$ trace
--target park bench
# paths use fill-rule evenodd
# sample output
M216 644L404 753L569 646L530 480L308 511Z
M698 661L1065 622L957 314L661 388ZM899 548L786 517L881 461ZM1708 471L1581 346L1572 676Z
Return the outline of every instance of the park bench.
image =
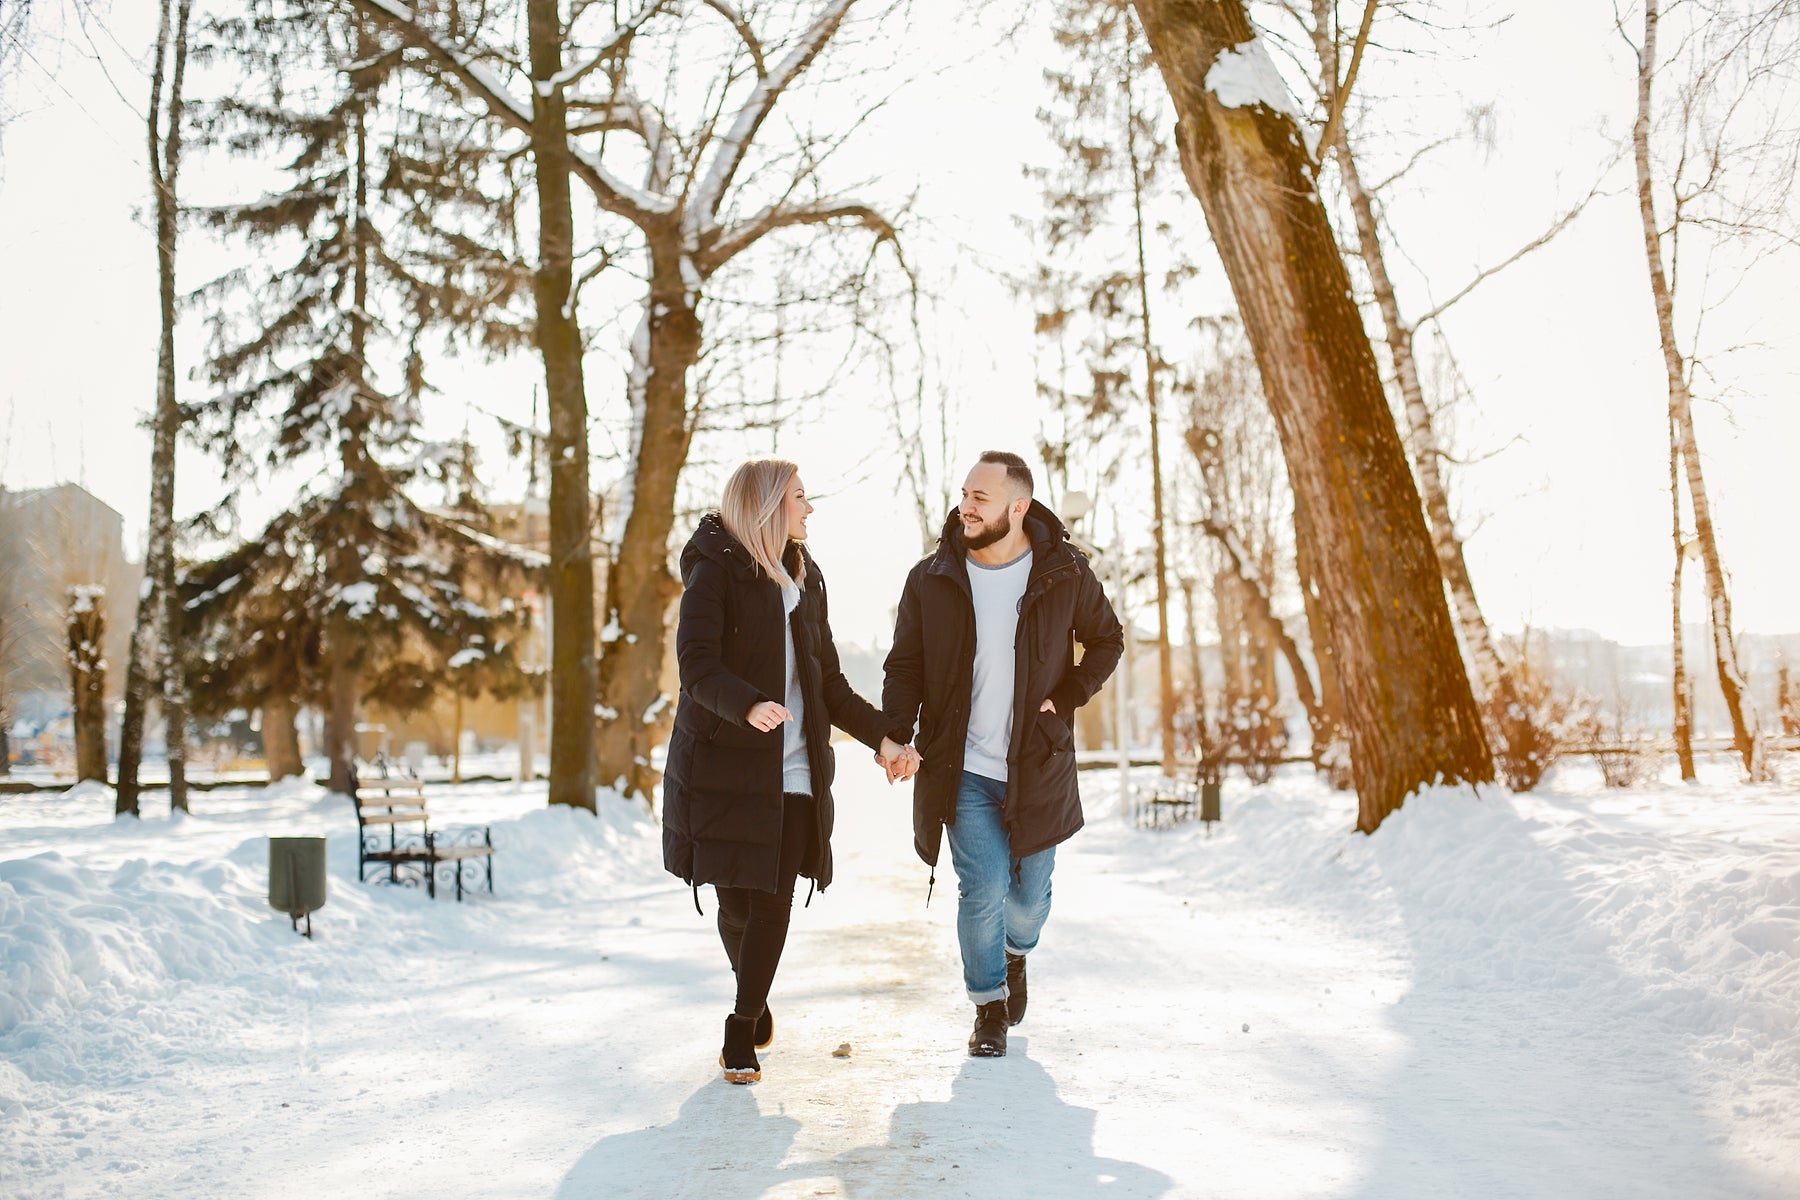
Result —
M415 776L393 773L382 765L368 781L353 775L351 795L358 824L359 846L359 880L366 882L369 864L386 865L389 883L415 883L415 875L422 878L430 897L435 898L440 871L453 884L457 901L463 900L466 869L469 885L485 876L486 892L493 893L491 829L485 826L445 830L431 830L422 780Z
M1198 763L1194 774L1178 778L1162 777L1145 792L1139 792L1135 806L1136 824L1148 828L1171 827L1185 820L1199 819L1208 823L1208 828L1219 819L1219 782L1203 781Z

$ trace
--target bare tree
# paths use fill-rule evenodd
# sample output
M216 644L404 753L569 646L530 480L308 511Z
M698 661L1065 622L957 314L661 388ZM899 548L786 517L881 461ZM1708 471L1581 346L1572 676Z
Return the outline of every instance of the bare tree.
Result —
M1201 202L1252 342L1297 499L1308 509L1305 530L1345 701L1359 801L1358 829L1370 833L1418 787L1437 781L1488 781L1493 772L1480 717L1458 649L1423 511L1331 226L1313 188L1316 171L1294 102L1239 0L1135 0L1178 114L1177 142L1188 181Z
M1172 776L1176 768L1176 707L1170 615L1160 392L1168 367L1156 338L1154 297L1165 289L1150 273L1151 243L1157 236L1148 209L1171 148L1154 105L1153 69L1140 26L1128 0L1063 0L1055 8L1054 39L1071 57L1066 65L1047 72L1055 104L1039 112L1064 160L1060 169L1041 171L1046 212L1039 226L1049 254L1080 252L1105 264L1094 278L1045 266L1036 283L1039 337L1049 335L1064 354L1071 298L1085 301L1096 334L1086 346L1093 389L1080 406L1088 410L1086 426L1112 406L1114 419L1126 416L1128 403L1143 414L1148 435L1150 522L1158 634L1159 705L1163 771ZM1045 439L1045 456L1054 476L1068 462L1067 436L1060 447ZM1066 408L1071 400L1059 369L1056 399ZM1111 224L1108 211L1116 201L1124 211L1122 222ZM1167 275L1176 284L1187 275L1177 267Z
M836 36L855 0L788 5L792 25L782 36L754 28L750 16L723 0L704 6L724 22L734 49L708 84L704 115L685 129L635 85L632 65L659 18L680 16L667 0L648 0L628 19L591 31L601 6L577 6L564 23L555 0L528 0L532 96L523 101L476 59L495 53L471 32L374 0L353 0L451 76L495 117L528 135L538 174L542 250L537 278L540 333L567 320L550 352L567 365L551 383L552 471L584 452L558 449L558 414L572 422L580 382L574 282L559 264L572 259L573 222L562 180L579 179L602 211L627 223L641 244L647 281L641 319L630 344L631 466L627 488L606 522L618 535L607 567L604 653L598 667L600 721L595 743L601 780L647 797L656 777L649 756L672 715L661 686L669 608L679 589L668 564L677 484L697 424L689 376L705 348L702 314L710 279L772 233L798 228L852 228L883 244L895 244L893 220L870 203L826 189L818 175L835 142L811 139L783 162L745 167L776 106ZM556 655L564 654L563 602L558 591ZM570 702L556 694L556 722L569 719ZM685 30L676 22L670 54L677 54ZM627 183L622 169L639 170L641 183ZM552 544L559 572L565 555Z
M190 40L191 0L163 0L146 126L155 219L161 328L154 413L146 577L134 625L128 666L115 813L137 815L144 720L152 678L158 679L165 722L171 808L186 810L184 685L172 644L173 631L179 627L175 581L175 543L174 498L177 442L185 419L176 391L175 332L178 315L174 290L179 209L178 186L184 136L185 76Z
M1694 417L1692 374L1696 349L1683 348L1676 315L1683 232L1706 232L1717 238L1775 237L1793 246L1792 234L1777 227L1796 172L1796 115L1777 92L1791 92L1795 51L1800 48L1800 8L1791 1L1706 4L1644 0L1642 44L1634 46L1638 64L1636 117L1632 135L1640 224L1666 378L1672 446L1686 489L1707 594L1714 661L1740 759L1753 780L1766 776L1762 731L1732 631L1730 598L1703 471ZM1659 123L1654 93L1659 77L1680 68L1686 74L1676 85L1672 111ZM1670 59L1659 58L1658 35L1664 17L1678 12L1687 18ZM1659 170L1657 146L1670 145L1673 161ZM1670 207L1667 224L1657 214L1660 187ZM1679 564L1677 560L1674 626L1679 639Z

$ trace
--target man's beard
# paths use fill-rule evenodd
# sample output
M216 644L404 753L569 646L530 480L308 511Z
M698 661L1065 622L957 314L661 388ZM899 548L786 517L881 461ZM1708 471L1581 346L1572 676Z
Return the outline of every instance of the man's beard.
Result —
M964 537L965 549L972 551L984 549L1006 538L1012 531L1009 511L1003 511L996 523L980 525L974 532L970 532L965 520Z

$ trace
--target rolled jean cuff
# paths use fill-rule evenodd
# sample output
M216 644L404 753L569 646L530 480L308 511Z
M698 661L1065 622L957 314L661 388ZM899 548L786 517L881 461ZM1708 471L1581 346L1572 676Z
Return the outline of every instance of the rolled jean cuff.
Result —
M968 993L970 1000L978 1006L1007 998L1007 989L1003 983L999 988L977 993L972 991Z

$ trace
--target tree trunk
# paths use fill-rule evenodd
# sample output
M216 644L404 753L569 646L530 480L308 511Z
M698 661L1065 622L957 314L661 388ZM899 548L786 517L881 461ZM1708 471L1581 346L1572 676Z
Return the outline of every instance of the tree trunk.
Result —
M265 758L271 783L303 774L304 768L300 754L297 727L298 705L292 697L269 694L264 696L262 710L262 735Z
M1334 788L1344 790L1353 785L1349 748L1345 733L1343 701L1335 658L1332 653L1320 602L1316 571L1307 548L1311 543L1309 535L1303 532L1305 508L1296 500L1294 517L1296 533L1296 566L1313 657L1317 667L1322 728L1315 729L1310 755L1316 771L1323 773Z
M1183 577L1180 584L1184 599L1184 628L1190 660L1189 667L1192 677L1193 711L1197 722L1202 726L1206 718L1205 695L1201 650L1198 641L1194 594L1195 580ZM1197 724L1196 739L1198 744L1200 730Z
M357 709L361 689L360 672L346 646L349 632L340 620L339 636L327 639L328 664L325 727L326 752L329 760L329 791L350 795L354 786Z
M1186 178L1201 202L1250 336L1296 494L1309 510L1306 526L1330 643L1338 658L1359 801L1358 830L1370 833L1417 788L1436 782L1491 781L1493 764L1443 595L1443 586L1418 497L1332 230L1313 185L1301 131L1285 95L1240 107L1227 106L1206 84L1219 56L1239 46L1270 75L1275 71L1238 0L1134 0L1179 114L1177 141Z
M647 801L657 781L649 756L673 717L672 705L660 702L669 610L681 588L669 569L668 552L677 483L692 431L687 408L687 379L701 351L701 324L693 306L698 297L684 284L679 229L671 225L650 238L651 282L646 313L634 345L633 400L639 416L634 449L630 506L608 576L606 644L600 666L599 772L602 783Z
M78 586L69 592L68 651L72 690L71 708L74 733L77 779L107 782L104 639L103 588Z
M185 695L169 644L176 627L170 620L176 604L173 589L175 451L183 414L177 401L174 338L177 315L175 292L178 202L177 189L182 141L183 91L191 0L163 0L147 133L157 243L159 308L161 321L154 417L145 578L134 623L127 677L115 813L137 815L144 721L151 694L152 659L162 667L172 808L187 808L182 733L185 723ZM171 675L178 681L172 693L167 691Z
M1144 168L1137 149L1137 112L1133 96L1136 56L1135 25L1128 20L1122 76L1126 97L1126 138L1131 184L1142 346L1145 365L1145 399L1149 430L1153 520L1152 527L1158 632L1159 703L1162 770L1165 777L1173 777L1177 770L1174 725L1176 707L1169 614L1169 597L1157 379L1158 358L1153 337L1143 201Z
M1681 596L1686 550L1682 533L1680 495L1680 453L1672 412L1669 421L1669 469L1672 524L1673 561L1671 588L1672 639L1672 690L1673 734L1682 781L1691 782L1697 779L1692 748L1692 719L1686 663Z
M1637 112L1633 136L1639 206L1646 257L1668 383L1669 415L1685 476L1709 601L1709 617L1717 674L1732 726L1735 746L1751 779L1761 779L1765 773L1759 724L1732 636L1730 606L1698 450L1685 363L1674 332L1673 294L1664 270L1660 232L1655 211L1649 147L1652 89L1655 72L1655 49L1659 13L1657 0L1646 0L1644 44L1640 52Z
M1435 553L1449 595L1451 615L1476 675L1471 681L1479 695L1493 694L1503 710L1514 689L1498 654L1468 574L1462 543L1454 525L1440 468L1441 451L1422 388L1413 351L1413 329L1402 318L1385 259L1372 198L1362 183L1344 123L1339 123L1335 137L1339 169L1355 217L1360 250L1384 324L1387 346L1407 417L1409 447ZM1312 0L1315 17L1313 35L1321 65L1324 96L1328 109L1337 103L1337 53L1331 30L1334 6L1326 0Z
M563 89L547 84L562 71L562 28L557 0L528 0L528 30L534 91L530 140L536 175L540 258L533 279L536 343L544 364L549 418L550 497L551 699L548 802L595 808L595 672L594 581L588 477L587 416L580 330L575 316L572 267L573 221L570 187L571 160Z
M454 724L452 784L462 783L461 768L461 741L464 724L464 697L459 689L454 696Z

